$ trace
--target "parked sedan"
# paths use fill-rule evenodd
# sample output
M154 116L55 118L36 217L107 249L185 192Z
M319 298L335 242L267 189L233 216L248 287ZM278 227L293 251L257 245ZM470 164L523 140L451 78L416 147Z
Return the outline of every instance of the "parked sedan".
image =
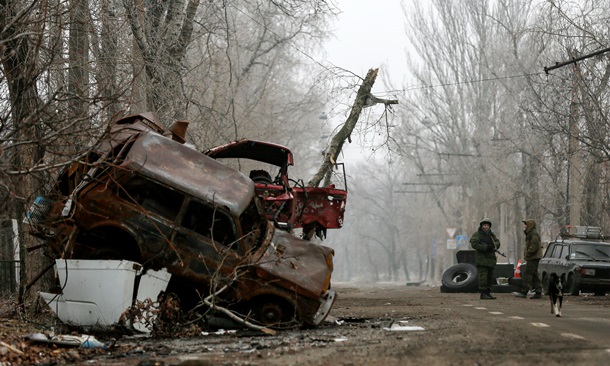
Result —
M539 274L542 279L544 291L548 288L548 282L551 274L555 272L558 276L565 274L566 282L564 286L564 292L574 296L579 295L580 291L594 293L598 296L604 296L610 289L610 244L607 237L602 236L598 230L579 229L575 234L565 234L559 239L549 243L544 256L540 261Z

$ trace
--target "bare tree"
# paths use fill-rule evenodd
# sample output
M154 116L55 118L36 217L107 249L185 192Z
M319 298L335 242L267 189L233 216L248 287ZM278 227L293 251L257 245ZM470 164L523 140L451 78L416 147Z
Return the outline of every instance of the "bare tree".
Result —
M510 245L509 251L516 257L520 256L520 249L512 246L521 241L521 219L534 216L540 223L548 213L556 215L557 190L542 187L562 187L557 177L545 175L556 159L549 152L555 147L548 133L538 133L536 122L542 117L532 109L528 101L538 82L543 82L539 63L546 45L533 30L541 10L534 2L485 1L481 0L461 4L439 1L424 4L417 2L413 11L405 12L408 30L407 35L414 48L411 71L421 86L407 91L402 110L402 133L397 139L395 149L418 169L417 180L435 191L434 199L449 225L460 228L465 235L475 230L482 216L491 217L503 242Z
M602 191L607 185L605 163L609 158L605 135L608 129L607 107L608 101L607 81L610 76L609 55L603 53L598 55L549 72L546 87L536 100L540 115L548 117L540 121L539 128L543 131L564 137L566 162L564 171L568 174L564 180L564 198L563 202L565 222L575 225L582 224L608 226L607 201L598 199L606 196ZM585 54L607 48L606 38L608 15L597 7L609 4L576 3L564 1L552 1L545 5L543 16L544 35L547 39L550 60L557 61L576 59Z
M83 156L90 147L90 142L100 135L109 121L104 113L110 100L118 100L121 96L116 90L102 94L100 85L93 82L99 74L91 73L96 60L89 53L91 33L95 29L88 20L90 15L86 0L68 3L60 1L41 2L33 0L24 2L4 1L0 4L0 87L8 97L0 103L1 175L1 192L4 199L3 216L13 218L19 222L21 273L19 300L23 304L31 284L48 266L40 250L29 253L25 251L27 247L39 248L29 236L22 220L34 197L46 190L49 180L60 169ZM123 83L122 92L126 89Z
M206 9L205 15L208 25L201 33L187 55L192 68L185 87L189 96L189 115L193 123L191 135L197 146L211 146L240 138L263 139L288 145L300 155L298 145L306 147L309 139L319 139L320 122L317 118L324 105L323 91L317 84L318 80L311 77L319 71L313 70L309 54L326 36L325 29L328 18L334 11L330 3L289 1L279 4L272 2L262 4L249 1L242 1L231 6Z
M411 180L412 168L405 166L399 161L387 161L379 157L373 161L362 162L351 168L367 179L358 180L350 179L349 209L346 213L345 227L338 233L331 233L327 241L337 252L337 277L354 280L417 281L431 280L430 276L439 279L444 264L451 263L453 253L445 249L446 237L445 228L446 222L438 210L424 210L420 208L427 204L433 194L425 185L414 184ZM439 264L431 273L427 272L434 262Z
M188 47L192 39L195 18L200 4L199 0L175 0L166 2L150 1L139 2L130 0L125 0L124 4L134 38L144 61L145 72L148 79L146 88L147 104L164 120L185 119L186 102L182 84L183 66Z

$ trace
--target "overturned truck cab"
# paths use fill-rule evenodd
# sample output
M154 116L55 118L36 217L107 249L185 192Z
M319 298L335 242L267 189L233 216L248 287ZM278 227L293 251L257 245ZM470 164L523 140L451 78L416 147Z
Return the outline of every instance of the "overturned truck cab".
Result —
M117 121L84 159L74 162L62 171L53 190L36 199L27 217L32 234L47 242L47 254L54 258L79 259L121 259L133 261L153 270L166 269L172 276L166 291L177 295L184 310L191 309L204 298L223 288L214 298L217 305L230 309L246 319L267 326L281 327L320 324L327 316L335 300L335 293L330 287L334 251L330 248L300 239L276 228L268 221L252 180L241 173L184 144L184 134L162 127L155 115L148 113L126 117Z
M266 216L278 228L290 232L294 229L302 229L302 238L311 239L315 235L321 239L325 238L327 229L340 229L343 224L347 195L347 183L344 169L342 173L343 179L339 179L340 188L334 182L325 187L307 187L301 179L294 179L288 175L288 168L294 165L294 158L292 153L287 147L269 142L241 139L224 145L212 148L204 152L207 155L243 171L256 167L249 171L249 177L254 181L256 193L263 202ZM336 170L343 168L343 164L335 164ZM273 179L269 171L278 171Z

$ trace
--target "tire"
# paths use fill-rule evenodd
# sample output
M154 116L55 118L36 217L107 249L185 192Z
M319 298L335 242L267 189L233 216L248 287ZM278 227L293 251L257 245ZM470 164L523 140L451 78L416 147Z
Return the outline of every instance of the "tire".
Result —
M493 285L491 289L492 294L493 293L510 293L520 291L520 287L515 286L511 285Z
M474 265L467 263L459 263L448 268L442 275L442 284L449 290L454 290L454 292L472 292L478 290L478 270Z
M272 296L267 297L262 297L255 302L251 310L256 321L265 326L277 329L286 329L298 326L297 315L293 306L287 301L281 298Z
M565 289L568 294L572 296L578 296L580 291L576 282L574 279L574 275L573 274L569 274Z
M510 277L508 281L508 284L516 287L521 288L522 284L522 278L518 277Z

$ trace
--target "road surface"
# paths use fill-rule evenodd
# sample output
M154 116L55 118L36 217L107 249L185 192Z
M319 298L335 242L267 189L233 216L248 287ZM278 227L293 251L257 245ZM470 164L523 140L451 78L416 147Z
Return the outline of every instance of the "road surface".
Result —
M441 293L438 287L408 286L397 284L360 284L342 283L334 285L339 297L331 313L332 319L315 329L282 331L270 336L243 330L232 332L218 331L187 338L148 339L144 338L120 338L110 350L80 350L69 357L64 353L56 352L57 361L63 363L91 361L101 365L144 365L148 364L173 365L412 365L610 365L610 298L590 296L565 297L562 318L551 316L548 297L538 300L516 298L510 293L495 294L498 300L480 300L477 293Z

